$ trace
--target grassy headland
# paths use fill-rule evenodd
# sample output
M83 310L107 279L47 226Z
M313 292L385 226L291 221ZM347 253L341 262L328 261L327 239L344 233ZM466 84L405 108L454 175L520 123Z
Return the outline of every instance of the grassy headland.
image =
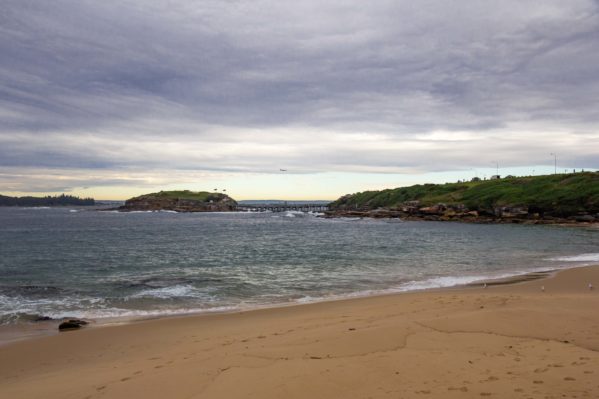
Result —
M456 183L417 185L377 191L367 191L344 196L333 202L329 207L334 210L371 210L379 208L395 209L404 207L411 204L420 207L431 207L437 205L474 211L483 215L497 215L498 209L511 208L530 215L538 214L541 218L547 216L563 218L574 216L595 215L599 213L599 173L585 172L584 173L504 178L495 180L486 180Z
M212 198L217 199L219 194L205 191L196 192L188 190L173 190L171 191L162 191L155 193L151 193L140 196L135 198L147 198L152 197L174 199L182 199L200 201L204 202L208 201Z

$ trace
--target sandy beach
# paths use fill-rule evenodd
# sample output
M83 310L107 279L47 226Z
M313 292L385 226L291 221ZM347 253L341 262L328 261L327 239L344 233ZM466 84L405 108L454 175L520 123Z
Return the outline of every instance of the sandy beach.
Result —
M599 265L562 271L547 278L517 283L418 292L260 310L230 314L195 316L144 321L125 325L91 328L13 343L0 347L0 390L5 398L392 398L599 398L599 291L587 288L590 281L599 288Z

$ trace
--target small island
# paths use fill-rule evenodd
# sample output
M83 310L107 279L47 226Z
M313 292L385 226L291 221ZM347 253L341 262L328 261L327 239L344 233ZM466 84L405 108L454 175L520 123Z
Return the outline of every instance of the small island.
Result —
M326 213L326 217L352 217L399 218L407 220L456 221L484 223L523 223L538 224L561 223L599 223L599 172L582 172L580 173L537 176L495 178L490 180L481 180L476 178L469 182L417 185L377 191L367 191L343 196L329 205L329 209Z
M151 193L128 199L123 206L116 209L123 212L137 211L165 211L188 212L228 212L237 210L237 202L227 195L222 193L213 193L204 191L196 192L184 190L178 191L162 191L155 193Z
M14 197L0 195L0 206L38 207L63 206L93 206L96 204L94 198L83 198L62 194L57 196L33 197L32 196Z

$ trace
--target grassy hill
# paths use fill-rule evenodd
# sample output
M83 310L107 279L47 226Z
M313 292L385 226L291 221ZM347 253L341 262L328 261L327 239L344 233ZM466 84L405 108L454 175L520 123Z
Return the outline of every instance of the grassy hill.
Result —
M169 199L181 199L188 200L201 201L206 202L213 198L219 198L218 194L205 191L194 192L187 190L175 190L171 191L162 191L155 193L146 194L137 198L151 197Z
M418 201L423 207L441 203L454 205L461 204L472 210L488 211L496 207L528 207L531 211L559 216L567 216L582 212L599 213L599 173L587 172L583 173L506 178L502 179L460 183L428 184L377 191L366 191L342 197L331 204L331 209L360 209L393 208L411 201Z

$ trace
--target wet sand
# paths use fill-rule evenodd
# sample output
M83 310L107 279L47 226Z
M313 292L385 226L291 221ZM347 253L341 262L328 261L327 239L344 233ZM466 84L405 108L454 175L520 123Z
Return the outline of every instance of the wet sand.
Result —
M566 270L541 279L513 281L452 289L427 291L216 315L208 315L152 320L123 325L92 328L17 342L0 347L0 393L7 398L419 398L526 398L599 397L599 267ZM588 290L588 283L593 283L598 289Z

